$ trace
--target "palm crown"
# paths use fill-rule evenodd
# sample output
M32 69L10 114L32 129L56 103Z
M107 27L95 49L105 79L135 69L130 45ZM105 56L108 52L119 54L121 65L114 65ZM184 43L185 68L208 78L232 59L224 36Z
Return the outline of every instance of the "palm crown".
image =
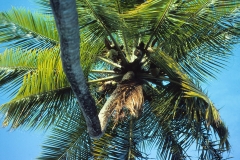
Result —
M240 2L232 0L227 1L221 0L134 0L124 1L100 0L96 1L82 0L76 0L80 33L80 60L89 89L99 111L106 123L110 120L109 125L103 124L106 132L100 140L93 140L89 137L84 120L61 64L59 38L48 0L35 0L42 8L42 13L33 13L21 8L2 13L0 19L0 42L5 44L8 48L0 56L0 86L3 92L11 92L12 100L1 106L0 110L5 116L3 126L9 125L13 128L23 127L32 128L52 128L52 134L43 146L43 152L40 159L92 159L145 159L144 146L157 148L158 157L164 159L188 159L187 150L194 142L200 152L199 159L220 159L223 151L230 149L228 139L228 131L214 105L200 87L210 77L215 77L214 73L224 66L232 46L239 41L239 10ZM215 134L217 138L212 138L211 133Z

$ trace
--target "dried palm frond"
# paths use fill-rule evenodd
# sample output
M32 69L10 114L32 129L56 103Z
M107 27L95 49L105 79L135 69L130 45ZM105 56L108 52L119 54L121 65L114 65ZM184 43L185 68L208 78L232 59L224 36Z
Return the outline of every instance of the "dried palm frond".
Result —
M144 102L144 98L143 93L142 86L140 82L134 78L134 73L130 71L125 74L122 79L121 83L118 84L117 87L110 96L101 110L99 114L99 117L103 132L105 130L108 122L111 116L113 117L114 125L115 126L118 122L118 121L122 119L128 114L129 114L135 117L138 117L142 109L142 106Z
M142 88L142 85L140 84L136 84L139 82L132 82L130 83L124 84L120 84L112 94L112 96L116 97L111 102L111 106L109 109L109 113L106 113L113 116L114 123L115 125L118 123L119 119L123 119L128 113L133 116L136 117L138 117L142 109L142 107L144 100Z

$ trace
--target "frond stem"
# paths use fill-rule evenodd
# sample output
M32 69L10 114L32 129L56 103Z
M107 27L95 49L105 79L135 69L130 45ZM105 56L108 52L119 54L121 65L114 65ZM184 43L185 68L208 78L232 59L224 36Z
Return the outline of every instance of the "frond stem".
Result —
M147 49L149 46L157 31L165 17L166 14L170 8L170 7L173 2L173 0L171 0L168 4L168 5L165 10L162 16L157 24L157 25L153 32L152 33L150 38L145 48L147 51Z
M89 25L90 25L97 22L97 20L93 20L81 26L79 26L79 29L82 29Z
M50 42L51 43L54 45L59 44L59 41L56 40L46 36L42 34L28 28L27 28L24 26L16 22L8 20L9 19L5 19L7 22L12 23L17 26L20 27L21 30L27 34L27 33L31 32L32 35L33 33L36 37L39 36L45 38L43 39L48 39Z
M131 154L132 145L133 131L133 119L131 115L130 119L129 132L129 145L128 156L128 160L131 160L131 156L132 152Z
M29 95L29 96L20 97L20 98L17 97L18 95L16 97L18 98L14 98L11 102L11 103L15 102L14 103L19 101L20 100L24 100L22 101L30 99L33 97L39 97L44 96L46 97L48 95L54 95L58 92L64 91L65 92L71 90L71 87L69 86L65 86L67 87L60 88L53 90L43 92Z
M118 64L113 62L113 61L107 59L99 56L98 58L103 61L116 67L121 68L122 68L122 66Z
M1 67L0 65L0 70L17 70L30 71L28 72L37 70L37 66L36 68L32 67L25 67L21 66L11 67L12 66L6 67L7 66Z
M114 76L110 76L105 78L101 78L93 80L88 81L88 84L93 83L102 82L110 80L116 80L120 79L123 75L116 75Z
M125 64L127 63L126 56L125 58L124 54L118 45L116 41L109 30L108 29L101 19L97 14L94 9L91 5L88 0L84 0L92 12L96 19L98 19L103 28L104 28L111 39L116 47L118 48L116 49L120 52L121 58Z
M121 24L121 28L123 37L124 45L126 49L126 57L130 62L130 56L129 53L130 55L128 44L127 46L127 41L124 26L123 28ZM119 1L120 0L116 0L117 5L119 14L122 14L121 5ZM122 17L121 19L122 23L125 23L124 19Z
M90 72L95 73L102 73L115 74L119 74L117 73L112 70L90 70Z
M160 80L168 81L173 83L181 85L181 83L170 79L171 78L166 78L165 76L161 76L155 77L151 75L147 74L139 74L137 75L144 79Z

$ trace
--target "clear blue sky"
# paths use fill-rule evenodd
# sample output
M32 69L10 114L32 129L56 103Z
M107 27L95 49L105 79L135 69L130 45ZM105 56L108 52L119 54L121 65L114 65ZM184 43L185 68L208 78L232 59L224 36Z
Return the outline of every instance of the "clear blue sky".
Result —
M206 85L206 89L211 99L220 111L222 118L228 127L230 132L230 141L232 148L230 155L234 157L232 160L240 160L240 148L239 150L240 138L239 134L240 132L240 115L239 117L240 109L239 105L240 97L240 45L237 45L233 51L234 56L230 59L227 67L218 76L218 80L210 80L208 84ZM33 160L39 155L41 150L40 146L44 139L44 134L40 132L33 131L29 132L23 130L11 131L5 128L0 128L0 160ZM10 6L20 7L24 7L32 10L36 8L33 3L29 0L0 0L0 11L6 11L12 8ZM0 98L0 105L8 101L9 100L4 96Z

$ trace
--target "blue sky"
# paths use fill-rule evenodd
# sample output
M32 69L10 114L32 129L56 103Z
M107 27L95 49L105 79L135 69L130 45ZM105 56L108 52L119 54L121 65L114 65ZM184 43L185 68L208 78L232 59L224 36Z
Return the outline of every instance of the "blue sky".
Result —
M239 105L240 97L240 44L234 48L233 52L234 56L230 58L229 62L226 67L217 77L217 80L213 79L209 81L209 83L204 86L208 92L208 94L215 105L220 110L220 114L226 125L227 125L230 132L230 141L232 148L230 155L234 157L233 160L240 160L240 148L239 150L240 138L239 134L240 132L240 115L239 117L240 109ZM40 146L44 140L45 135L39 131L34 131L28 132L24 130L10 131L6 128L0 128L0 159L5 160L30 160L34 159L39 155L41 150ZM32 2L28 0L0 0L0 11L6 11L12 8L10 6L20 7L24 7L30 9L36 8ZM8 101L8 99L0 93L0 105Z

